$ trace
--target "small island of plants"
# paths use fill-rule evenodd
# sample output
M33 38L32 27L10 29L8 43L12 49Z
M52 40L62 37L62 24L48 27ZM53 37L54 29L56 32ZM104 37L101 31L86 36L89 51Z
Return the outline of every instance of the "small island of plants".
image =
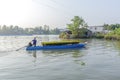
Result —
M68 31L65 31L63 32L59 35L60 38L86 38L87 37L88 38L88 37L91 37L91 31L86 28L88 27L87 23L84 20L78 16L74 16L74 18L72 19L70 24L67 24L67 29L68 29ZM71 32L69 33L69 32ZM70 33L72 33L70 34Z
M108 25L110 24L104 24L103 26L104 32L96 32L96 33L89 30L88 27L87 23L82 18L78 16L74 16L74 17L75 18L71 19L71 23L69 24L67 24L67 30L62 32L63 33L60 33L59 37L65 39L70 39L85 38L96 38L101 39L116 40L120 40L120 24L114 24Z

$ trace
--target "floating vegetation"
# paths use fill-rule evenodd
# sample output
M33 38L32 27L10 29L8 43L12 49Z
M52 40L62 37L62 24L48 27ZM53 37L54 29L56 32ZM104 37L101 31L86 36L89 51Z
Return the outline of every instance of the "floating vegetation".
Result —
M85 66L87 64L84 62L79 60L75 60L76 63L82 66Z
M42 42L40 43L44 46L49 45L59 45L72 44L76 44L80 43L80 40L70 40L68 41L65 40L61 41L54 41L46 42Z
M85 64L85 62L80 62L80 64L84 66Z

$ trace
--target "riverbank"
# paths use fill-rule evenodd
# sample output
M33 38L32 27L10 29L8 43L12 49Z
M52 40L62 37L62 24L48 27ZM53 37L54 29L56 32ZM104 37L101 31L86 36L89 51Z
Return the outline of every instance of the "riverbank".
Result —
M92 36L87 36L84 34L79 35L79 37L74 37L71 35L69 35L65 33L60 34L59 37L59 38L68 39L94 39L95 38L100 39L113 40L118 40L119 42L120 38L120 34L117 33L119 32L115 32L113 31L109 33L104 34L106 33L95 33L90 35Z

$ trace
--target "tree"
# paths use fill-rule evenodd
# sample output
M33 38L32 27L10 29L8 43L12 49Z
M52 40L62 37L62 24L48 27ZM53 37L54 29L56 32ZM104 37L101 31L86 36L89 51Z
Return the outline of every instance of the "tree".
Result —
M104 24L104 30L114 30L118 28L120 28L120 24L114 24L108 25L110 24Z
M103 24L104 30L110 30L109 27L109 25L108 24L104 24L104 26Z
M26 35L39 34L37 35L42 34L56 34L60 33L60 30L56 28L52 30L50 28L48 25L44 25L42 28L42 26L31 28L25 28L25 29L18 26L9 25L11 26L9 26L3 25L2 28L0 24L0 35Z
M49 26L48 25L44 25L44 34L49 34Z
M87 27L87 23L85 23L85 22L82 18L78 16L74 16L74 17L71 21L73 22L71 24L67 24L67 27L71 32L72 30L72 34L75 38L76 37L79 35L79 29L82 28L86 28Z

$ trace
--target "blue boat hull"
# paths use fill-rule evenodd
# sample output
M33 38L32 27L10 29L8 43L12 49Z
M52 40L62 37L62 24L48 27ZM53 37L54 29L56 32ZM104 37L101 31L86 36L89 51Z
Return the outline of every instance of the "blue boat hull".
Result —
M65 45L60 45L48 46L38 46L32 47L34 46L30 47L27 47L26 50L47 50L60 49L71 49L75 48L73 49L77 48L81 48L85 47L85 44L81 44L83 43L79 44L75 44Z

